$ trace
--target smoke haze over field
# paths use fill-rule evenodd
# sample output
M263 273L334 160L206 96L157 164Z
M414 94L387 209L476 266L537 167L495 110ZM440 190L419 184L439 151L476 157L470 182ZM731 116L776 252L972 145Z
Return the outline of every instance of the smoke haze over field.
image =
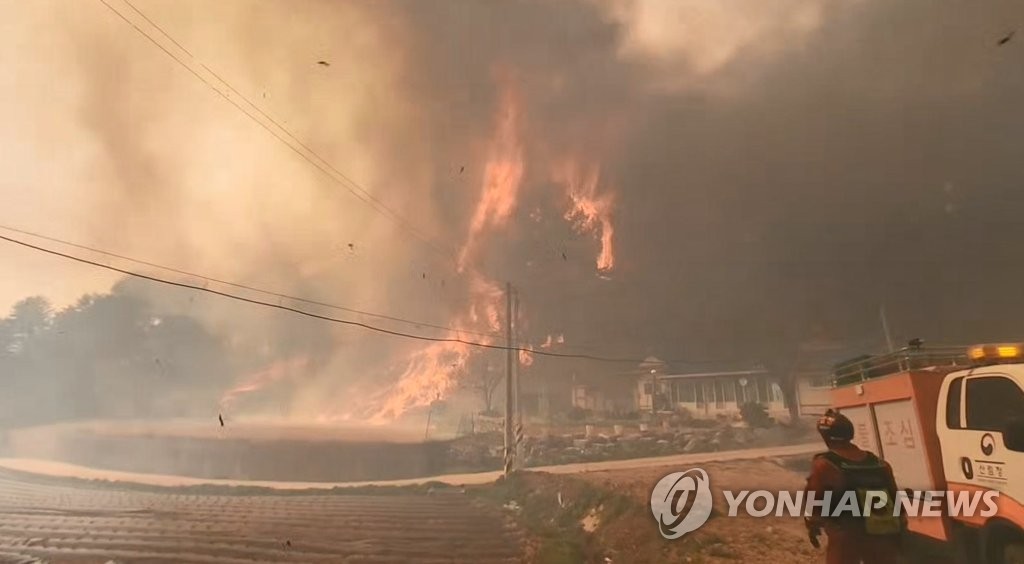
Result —
M1023 337L1016 242L1024 238L1020 135L1024 130L1024 43L995 41L1024 20L1021 3L786 0L768 7L758 0L633 2L564 1L182 2L139 0L133 4L203 63L405 220L389 220L300 158L99 3L8 2L0 29L0 110L3 114L0 222L194 272L356 308L490 333L484 310L493 286L511 280L522 292L525 336L533 346L564 333L565 345L617 356L679 358L765 358L784 353L812 333L859 341L879 334L878 310L884 303L897 336L958 343ZM267 363L238 372L225 389L269 384L288 414L347 413L365 396L396 380L423 345L146 283L130 286L159 312L197 317L233 351L260 350ZM0 308L37 293L67 306L82 293L109 290L116 277L4 244L0 249ZM572 369L571 361L541 361L529 369L552 376ZM438 331L320 310L399 329L439 336ZM126 4L110 4L135 21L146 22Z

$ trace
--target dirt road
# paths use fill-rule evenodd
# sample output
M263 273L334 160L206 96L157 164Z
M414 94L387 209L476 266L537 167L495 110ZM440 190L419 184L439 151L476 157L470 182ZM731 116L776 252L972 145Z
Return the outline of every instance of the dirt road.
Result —
M397 493L372 495L360 493L265 495L193 495L134 491L111 485L63 484L49 479L0 470L0 562L106 563L113 562L219 563L286 562L350 562L354 563L415 562L435 563L466 562L512 563L521 561L522 537L498 509L480 504L454 488L441 493Z

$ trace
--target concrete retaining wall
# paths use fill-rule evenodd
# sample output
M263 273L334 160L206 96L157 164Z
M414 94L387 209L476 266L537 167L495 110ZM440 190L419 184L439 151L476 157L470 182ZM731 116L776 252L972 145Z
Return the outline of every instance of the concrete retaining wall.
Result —
M142 435L120 435L95 432L87 428L60 427L17 430L10 431L9 450L13 456L53 460L97 468L134 472L183 475L204 478L258 480L317 481L360 481L422 477L444 473L449 441L410 442L268 439Z

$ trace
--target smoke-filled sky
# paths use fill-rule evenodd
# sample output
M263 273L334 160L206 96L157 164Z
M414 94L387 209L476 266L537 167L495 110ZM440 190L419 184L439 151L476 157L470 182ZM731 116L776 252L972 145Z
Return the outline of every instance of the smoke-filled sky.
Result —
M1024 337L1018 244L1023 238L1024 37L996 42L1024 22L1024 5L1010 0L985 2L762 0L562 1L381 0L373 2L133 0L134 5L188 51L190 64L205 65L403 219L402 227L334 183L154 46L99 1L5 1L0 32L0 223L195 272L338 304L447 325L472 310L477 275L496 285L508 279L522 289L526 339L539 344L547 334L564 334L566 343L615 355L708 358L766 356L821 331L841 340L880 334L879 306L900 338L964 342ZM298 403L350 380L386 378L394 362L417 345L204 297L152 289L154 300L200 317L223 333L274 343L314 359L320 386L296 386ZM26 295L45 294L60 306L117 281L113 274L0 244L0 311ZM478 211L494 179L517 185L512 199ZM171 49L171 43L121 0L108 2ZM598 273L603 237L614 253L614 266ZM471 267L457 273L458 252L471 254ZM590 224L575 208L600 211ZM595 207L574 208L575 193Z

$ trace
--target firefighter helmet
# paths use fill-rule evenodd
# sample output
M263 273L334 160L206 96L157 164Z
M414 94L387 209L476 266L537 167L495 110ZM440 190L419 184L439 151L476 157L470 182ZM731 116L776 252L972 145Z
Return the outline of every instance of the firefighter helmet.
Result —
M849 441L853 439L854 435L854 428L850 419L833 409L829 409L817 422L817 428L819 433L826 442L841 441Z

